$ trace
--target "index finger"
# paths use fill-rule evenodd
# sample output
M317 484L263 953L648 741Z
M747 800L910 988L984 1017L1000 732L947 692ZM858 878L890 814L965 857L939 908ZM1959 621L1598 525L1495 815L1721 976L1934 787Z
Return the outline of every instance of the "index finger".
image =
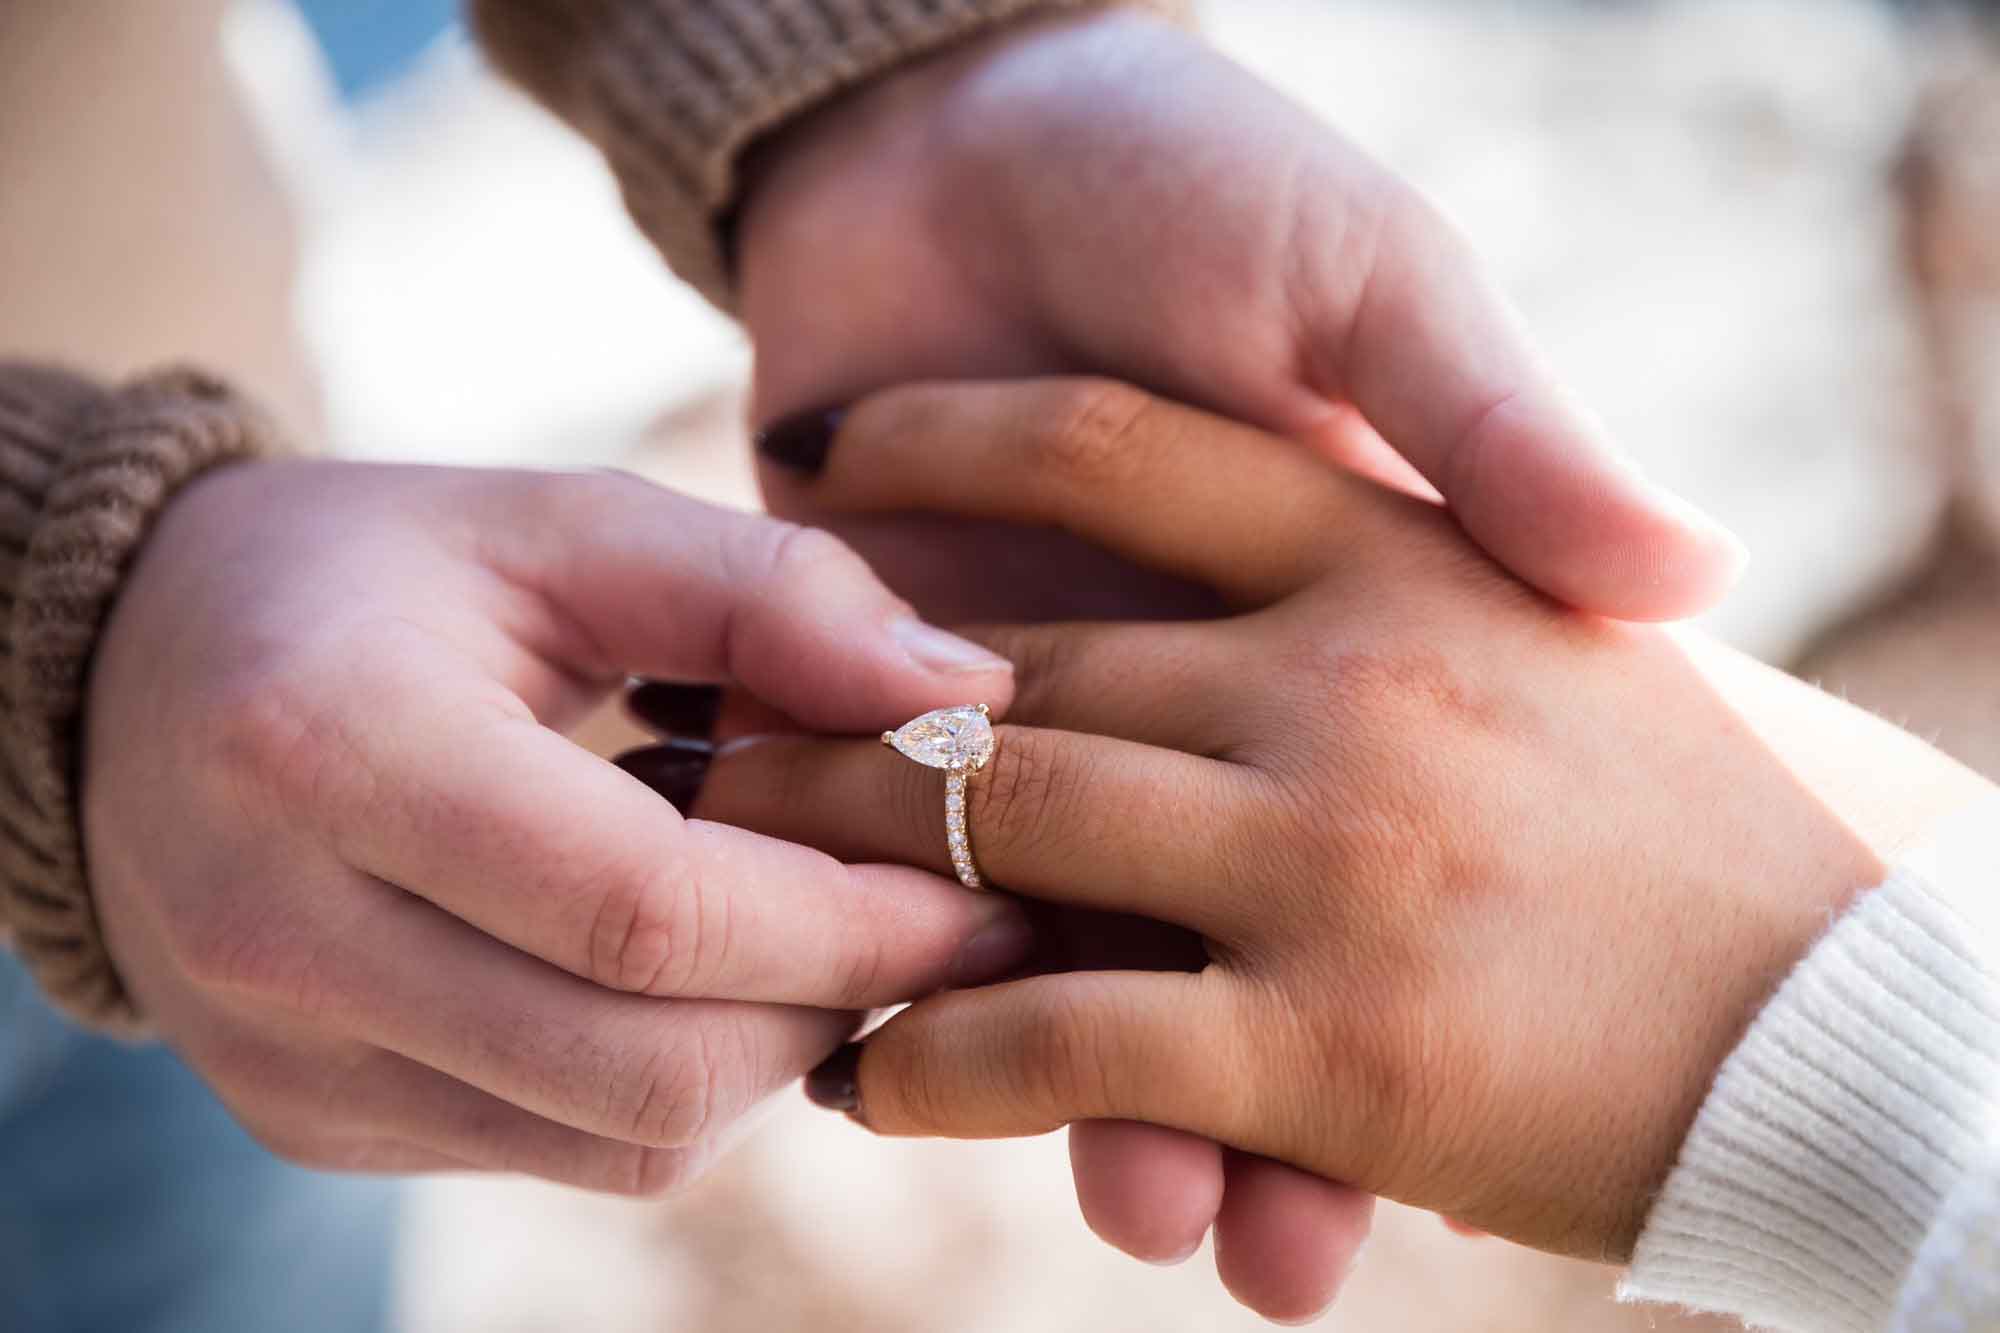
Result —
M1229 841L1232 816L1263 795L1225 762L1129 741L1050 729L1002 725L989 763L968 776L961 799L970 859L989 883L1031 898L1094 910L1133 914L1185 927L1222 942L1240 938L1255 907L1225 900L1214 887L1244 873L1245 849ZM951 869L957 854L947 836L952 816L944 773L885 750L881 742L774 736L722 756L699 797L697 813L819 847L845 857Z
M351 741L365 750L354 768L377 775L376 785L351 783L310 792L346 863L417 894L497 939L609 988L652 995L759 1001L850 1009L900 1002L950 983L960 951L989 928L1013 929L1017 910L1000 898L971 893L938 876L895 866L849 866L807 848L721 825L684 819L642 782L490 697L449 704L422 717L398 717Z

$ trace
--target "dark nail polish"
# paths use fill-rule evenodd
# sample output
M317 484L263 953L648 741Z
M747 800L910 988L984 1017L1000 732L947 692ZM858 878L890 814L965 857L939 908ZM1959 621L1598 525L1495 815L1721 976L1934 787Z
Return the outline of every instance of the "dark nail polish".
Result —
M636 777L668 801L684 816L689 815L699 793L714 756L713 747L702 741L675 741L666 744L627 752L614 760L617 766Z
M826 1109L854 1114L859 1111L858 1067L863 1049L862 1044L850 1042L842 1046L806 1076L805 1091L810 1101Z
M626 696L626 709L641 723L668 736L687 739L707 739L712 735L722 706L723 692L719 686L678 684L658 681L647 681L632 689Z
M845 409L818 409L789 416L760 431L756 437L756 448L767 459L814 477L823 470L835 436L845 415Z

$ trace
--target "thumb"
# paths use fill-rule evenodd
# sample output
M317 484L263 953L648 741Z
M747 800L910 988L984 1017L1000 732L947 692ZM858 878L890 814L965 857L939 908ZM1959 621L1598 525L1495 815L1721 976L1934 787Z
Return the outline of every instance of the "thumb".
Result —
M1746 556L1739 541L1691 505L1645 479L1612 445L1604 429L1557 386L1505 299L1494 289L1465 241L1419 197L1408 192L1386 208L1366 281L1348 308L1307 311L1308 338L1339 350L1339 364L1324 368L1373 426L1436 487L1470 537L1518 576L1579 609L1631 620L1667 620L1694 614L1718 600L1738 576Z
M937 707L986 702L1000 712L1013 698L1013 670L1005 658L919 620L842 541L820 530L704 504L624 473L547 477L530 523L514 522L499 548L505 576L538 592L579 653L596 660L569 664L592 675L618 672L692 682L734 683L809 728L846 731L870 731Z

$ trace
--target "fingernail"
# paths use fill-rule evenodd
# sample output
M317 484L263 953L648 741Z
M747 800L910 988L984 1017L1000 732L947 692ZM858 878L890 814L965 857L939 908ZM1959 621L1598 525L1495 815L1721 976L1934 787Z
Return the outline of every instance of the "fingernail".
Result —
M648 680L627 693L626 702L627 710L643 724L672 737L706 739L712 734L722 705L723 693L720 687L712 685L690 685Z
M954 963L950 985L955 988L972 987L996 981L1013 973L1026 961L1033 949L1035 938L1032 926L1018 909L1008 906L1001 915L978 932L962 947Z
M851 1042L844 1045L806 1075L805 1093L813 1103L825 1109L853 1114L859 1112L858 1068L863 1048L862 1044Z
M1601 449L1642 493L1648 506L1671 517L1727 556L1730 578L1738 576L1749 561L1749 549L1742 539L1715 517L1678 492L1655 480L1635 457L1611 444L1609 434L1600 428Z
M1622 471L1632 483L1643 491L1649 504L1658 511L1667 513L1727 554L1733 567L1733 574L1739 574L1750 558L1748 547L1733 531L1684 496L1655 480L1636 456L1619 445L1609 425L1603 417L1570 392L1564 390L1562 397L1579 429L1595 446L1598 454Z
M755 441L757 450L767 459L814 477L823 470L835 436L845 415L845 408L807 410L784 418L759 432Z
M1745 549L1740 539L1717 519L1685 496L1658 481L1631 455L1619 451L1613 455L1632 482L1644 491L1651 506L1672 516L1685 525L1695 529L1715 540L1739 549Z
M1200 1250L1203 1238L1198 1238L1195 1242L1179 1254L1162 1258L1143 1258L1142 1261L1154 1267L1167 1268L1177 1267L1184 1264Z
M690 814L714 757L714 748L702 741L678 740L665 744L631 751L617 757L614 763L662 796L684 817Z
M940 672L988 672L1012 669L1012 664L983 646L935 627L915 618L905 618L890 624L890 633L914 662L927 669Z
M1726 555L1730 567L1728 573L1731 579L1738 577L1750 561L1750 549L1738 535L1719 520L1683 496L1662 486L1648 481L1656 500L1662 509L1675 515L1684 524Z

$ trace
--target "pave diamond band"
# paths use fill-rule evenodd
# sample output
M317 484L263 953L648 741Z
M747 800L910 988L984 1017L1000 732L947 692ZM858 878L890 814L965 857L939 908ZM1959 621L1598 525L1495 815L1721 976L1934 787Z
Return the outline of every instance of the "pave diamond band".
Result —
M953 771L947 774L947 794L946 798L948 843L955 871L961 883L971 889L982 889L984 883L972 859L966 824L965 799L968 777L965 771Z
M987 887L972 857L966 814L966 797L969 777L984 767L992 757L998 743L987 716L986 704L935 710L915 719L895 731L882 733L883 742L917 763L946 771L946 828L948 845L955 872L962 885L977 890Z

